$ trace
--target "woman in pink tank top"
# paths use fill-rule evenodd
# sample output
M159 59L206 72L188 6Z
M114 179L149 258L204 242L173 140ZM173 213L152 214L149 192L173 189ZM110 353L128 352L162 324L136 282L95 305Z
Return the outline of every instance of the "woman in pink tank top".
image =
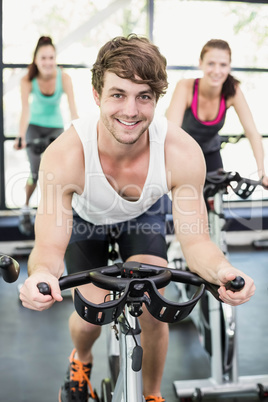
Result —
M262 178L264 186L268 186L268 178L265 172L264 163L264 151L261 137L256 128L250 109L238 82L230 73L231 69L231 49L226 41L218 39L212 39L205 44L200 55L199 66L203 73L202 79L183 79L178 82L175 89L169 106L166 113L168 119L176 123L191 135L199 144L203 151L207 165L207 171L215 170L223 166L220 153L220 148L221 142L218 132L223 127L225 120L226 110L233 106L242 125L246 136L250 142L256 162L259 177Z

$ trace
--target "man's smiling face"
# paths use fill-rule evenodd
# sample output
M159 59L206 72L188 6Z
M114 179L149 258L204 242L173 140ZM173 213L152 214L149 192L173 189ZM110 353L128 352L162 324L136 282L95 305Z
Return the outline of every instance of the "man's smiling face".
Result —
M156 105L156 98L150 87L146 84L138 84L126 79L120 78L115 74L110 72L106 72L104 78L104 84L101 96L93 88L93 93L96 103L100 108L100 119L104 126L113 136L117 141L123 144L134 144L148 128L153 119Z

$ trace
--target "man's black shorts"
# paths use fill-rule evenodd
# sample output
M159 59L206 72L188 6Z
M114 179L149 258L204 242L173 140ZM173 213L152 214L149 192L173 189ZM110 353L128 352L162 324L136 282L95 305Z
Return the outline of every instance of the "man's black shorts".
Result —
M68 273L82 271L107 265L109 250L109 246L112 237L118 245L120 256L123 261L134 255L151 255L167 259L167 248L165 239L166 229L166 213L170 213L171 203L168 196L164 196L147 211L135 219L111 225L94 225L82 219L75 213L74 217L72 235L66 252L65 259Z

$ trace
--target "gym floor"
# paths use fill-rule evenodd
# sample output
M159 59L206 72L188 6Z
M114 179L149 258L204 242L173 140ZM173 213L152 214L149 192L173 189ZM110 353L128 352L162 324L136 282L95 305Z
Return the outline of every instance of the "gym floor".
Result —
M51 402L57 400L57 395L68 365L68 357L72 349L72 344L68 330L68 318L73 308L72 300L69 293L65 293L63 302L55 304L51 309L43 312L36 312L25 309L19 301L17 287L27 276L26 270L27 258L22 256L17 258L21 265L21 273L17 283L9 284L0 279L0 291L1 297L0 312L1 326L0 357L0 400L7 402ZM268 290L268 251L251 249L250 247L232 247L230 251L230 258L233 264L254 278L257 288L254 298L250 302L237 307L238 330L239 376L247 376L268 374L268 322L267 318L268 304L267 294ZM192 322L189 318L180 323L170 326L170 341L162 387L162 392L168 402L179 401L174 391L173 381L177 380L198 379L210 377L209 358L200 345L198 335ZM105 327L101 336L94 346L95 363L92 375L92 384L98 390L101 378L107 374L106 359ZM253 395L226 399L225 397L209 399L215 401L249 401L253 402L259 400ZM175 287L168 287L167 292L167 297L176 297L176 291Z

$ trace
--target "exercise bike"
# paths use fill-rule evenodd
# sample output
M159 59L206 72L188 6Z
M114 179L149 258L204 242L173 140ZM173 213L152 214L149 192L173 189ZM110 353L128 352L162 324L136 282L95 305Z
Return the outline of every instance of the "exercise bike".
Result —
M201 298L197 308L191 316L200 336L201 344L210 356L211 366L211 377L205 379L182 381L175 381L174 386L180 401L202 401L204 397L218 397L223 395L230 397L251 393L258 396L260 400L268 399L268 375L258 376L239 377L236 344L236 308L218 301L207 293ZM228 223L225 218L223 203L223 195L228 193L229 188L242 199L247 199L261 182L241 177L237 172L216 171L207 175L204 190L204 197L208 211L209 226L211 238L228 258L228 253L226 239L226 231ZM191 286L178 284L179 300L184 300L190 297L192 290ZM171 266L187 272L188 269L184 257L171 260Z
M101 326L114 323L115 327L115 333L109 331L109 339L119 344L119 364L115 363L117 352L114 356L113 348L109 350L109 358L110 376L102 380L100 397L94 390L95 400L99 402L145 402L142 390L142 357L143 353L140 341L141 330L138 318L142 313L143 305L158 320L170 323L178 322L188 316L207 289L219 300L217 291L218 287L207 282L195 274L178 270L134 262L119 263L112 265L61 277L59 283L61 290L90 283L109 292L103 303L95 304L85 299L78 289L75 290L74 303L76 311L85 320L93 324ZM190 299L181 303L167 300L157 290L164 287L173 281L193 285L197 289ZM234 290L240 290L244 285L244 278L239 277L227 284ZM42 294L50 294L50 289L46 283L42 283L37 286ZM109 298L110 292L113 297Z

